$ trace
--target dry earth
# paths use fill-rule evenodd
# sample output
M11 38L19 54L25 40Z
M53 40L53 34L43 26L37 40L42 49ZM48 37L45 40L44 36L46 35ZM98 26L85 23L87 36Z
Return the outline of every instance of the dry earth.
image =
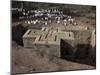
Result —
M72 70L82 70L91 69L95 69L95 66L85 65L87 64L82 64L74 62L68 61L69 60L64 60L60 58L50 56L44 55L42 55L38 53L34 50L26 48L20 47L21 46L12 48L12 61L11 59L12 63L11 68L12 69L12 73L16 74L17 73L28 73L41 72L45 72L58 71L62 71L67 70L65 71Z

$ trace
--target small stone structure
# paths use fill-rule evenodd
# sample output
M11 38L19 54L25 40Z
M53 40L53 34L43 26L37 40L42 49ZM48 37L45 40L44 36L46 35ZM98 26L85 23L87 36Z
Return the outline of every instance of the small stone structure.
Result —
M23 39L24 47L33 48L37 48L38 51L48 55L52 55L54 56L61 57L62 55L66 55L68 57L77 57L77 55L79 55L78 57L84 57L87 51L89 54L90 44L91 46L93 36L91 38L91 35L93 35L93 29L91 27L88 31L86 26L65 26L59 25L61 26L50 25L52 26L47 26L41 28L43 29L39 30L35 29L30 29L24 34ZM91 55L91 52L90 53Z

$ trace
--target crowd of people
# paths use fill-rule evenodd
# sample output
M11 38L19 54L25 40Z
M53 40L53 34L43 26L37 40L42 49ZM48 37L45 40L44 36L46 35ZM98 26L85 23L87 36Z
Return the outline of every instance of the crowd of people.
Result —
M19 16L19 20L23 20L25 22L23 23L30 24L34 24L32 25L37 24L41 24L48 25L52 23L54 23L61 24L66 26L67 25L77 25L76 20L75 22L75 18L73 18L73 17L69 15L63 14L63 11L62 11L55 7L51 7L53 8L44 9L30 10L26 11L25 9L19 9L17 10L23 13L21 14L23 15Z

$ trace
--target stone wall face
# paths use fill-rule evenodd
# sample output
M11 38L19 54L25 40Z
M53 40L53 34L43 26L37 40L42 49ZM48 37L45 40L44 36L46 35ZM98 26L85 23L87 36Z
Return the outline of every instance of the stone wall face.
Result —
M33 43L32 45L33 38L23 38L24 47L33 48Z
M55 56L60 57L60 53L61 55L60 50L60 45L53 45L39 44L33 44L32 42L32 38L25 38L24 40L23 38L24 46L24 47L31 48L33 48L34 51L34 49L38 51L37 52L43 55L45 54Z
M91 56L89 57L95 60L96 58L96 34L94 29L92 32L90 46L91 44L91 47L89 51L90 54L89 55Z
M36 46L34 47L38 49L37 50L40 54L44 54L53 56L60 57L60 46L58 45L45 45L37 44L32 46Z

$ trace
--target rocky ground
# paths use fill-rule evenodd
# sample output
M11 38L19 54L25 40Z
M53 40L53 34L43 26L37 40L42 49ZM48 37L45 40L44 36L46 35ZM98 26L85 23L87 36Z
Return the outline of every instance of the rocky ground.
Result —
M12 51L12 56L11 54L12 60L11 59L12 64L11 62L12 66L11 64L12 73L16 74L17 73L28 73L41 72L45 72L58 71L62 71L77 70L82 70L95 69L95 66L88 65L75 62L71 62L73 61L65 60L60 58L44 55L42 55L36 52L35 50L21 47L19 46L15 46L17 47L13 47L11 53ZM13 44L17 45L14 43L13 43Z

